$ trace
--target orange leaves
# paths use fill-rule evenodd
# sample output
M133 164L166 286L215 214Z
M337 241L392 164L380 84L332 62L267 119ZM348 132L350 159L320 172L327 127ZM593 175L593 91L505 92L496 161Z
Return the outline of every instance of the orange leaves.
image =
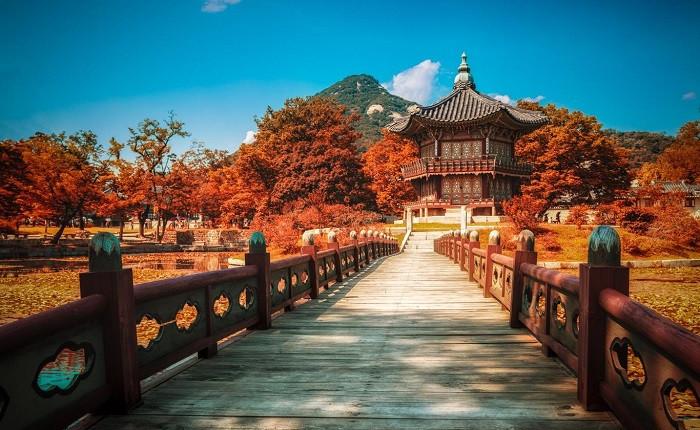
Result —
M684 180L688 182L700 183L700 121L691 121L682 126L673 144L666 148L654 163L646 163L642 165L637 175L638 178L642 184L649 184L653 181L659 180L666 181L679 181Z
M398 215L402 213L404 204L416 199L415 191L409 182L402 180L400 166L409 162L418 156L418 151L416 146L413 142L394 133L383 133L382 139L373 145L362 157L364 173L371 179L370 188L375 194L377 205L380 211L385 214Z
M617 146L614 141L601 132L601 125L594 116L588 116L580 112L571 112L563 108L558 108L551 104L544 107L534 104L523 103L521 107L542 110L551 119L549 124L523 137L516 142L516 155L533 164L534 168L530 183L523 186L521 191L546 201L548 206L564 197L573 204L604 202L609 201L620 191L627 189L629 182L626 150Z
M528 229L536 232L539 221L539 216L543 211L546 203L544 200L535 198L529 195L514 196L510 201L503 201L503 209L506 215L510 217L517 230Z

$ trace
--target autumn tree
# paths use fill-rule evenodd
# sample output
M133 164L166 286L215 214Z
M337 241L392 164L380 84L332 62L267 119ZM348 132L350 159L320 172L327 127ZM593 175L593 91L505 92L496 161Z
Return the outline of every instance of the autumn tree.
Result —
M650 184L655 181L685 181L691 183L700 183L700 121L692 121L683 125L680 130L673 143L668 147L664 151L655 162L643 164L639 170L637 177L642 184Z
M104 181L104 196L98 208L97 213L102 216L115 218L119 223L119 240L123 239L124 224L130 215L139 213L143 206L146 196L146 188L143 183L144 171L137 165L122 158L121 153L123 145L113 138L110 142L109 152L110 157L107 163L109 168Z
M139 215L139 235L144 237L144 225L148 215L152 209L157 214L156 237L158 241L162 240L165 227L163 220L170 201L169 190L166 177L170 171L171 164L177 157L172 153L171 142L178 137L186 137L190 135L184 128L184 122L175 119L172 111L163 125L156 120L146 118L135 128L129 128L130 136L128 143L129 149L137 155L137 162L144 170L143 182L146 187L146 203ZM163 231L159 230L163 224Z
M589 215L590 207L586 205L575 205L570 208L568 216L566 220L567 223L575 225L580 230L582 225L585 225L589 223Z
M54 244L58 242L64 230L76 216L82 221L82 216L86 211L95 209L103 196L102 183L106 175L107 169L101 158L103 152L94 133L86 130L68 136L64 134L51 135L37 134L31 138L22 142L23 158L26 168L28 184L22 191L22 198L28 215L55 221L59 227L52 240Z
M323 98L295 98L287 100L282 108L276 111L269 108L263 117L257 121L258 130L254 147L259 153L257 159L265 161L261 166L262 170L270 169L275 172L274 183L270 197L270 210L279 213L287 203L301 199L318 190L328 204L341 204L365 208L373 206L373 197L367 186L369 181L362 171L360 158L353 144L360 136L351 126L357 118L356 114L344 115L344 106L332 100Z
M26 165L23 159L21 147L17 142L6 140L0 142L0 230L10 231L14 231L22 214L22 208L20 202L21 191L27 184Z
M201 215L205 220L222 221L222 201L227 197L222 191L222 185L226 182L224 171L232 166L234 161L234 155L225 150L211 149L205 147L199 142L194 142L189 150L182 155L181 162L186 167L194 182L189 199L192 207L190 210Z
M539 217L545 210L546 201L542 199L538 199L530 195L525 194L514 197L507 201L503 201L503 212L510 218L517 230L529 229L536 232L539 224Z
M278 165L273 159L276 154L268 153L256 144L243 144L235 154L233 164L212 175L217 176L220 183L222 221L242 225L245 219L252 220L256 213L268 214L272 205L273 195L279 174Z
M377 207L382 214L401 215L404 206L407 202L414 201L417 197L414 189L409 182L403 180L400 166L418 157L418 151L415 143L395 133L384 132L381 139L368 149L362 156L363 166L363 171L370 180L370 188L376 196Z
M536 103L520 101L518 107L543 111L550 120L547 125L520 138L516 143L516 155L533 166L530 183L522 186L523 193L545 201L544 211L558 201L564 201L574 204L592 204L612 201L619 192L629 187L629 175L627 167L626 150L616 145L615 141L601 131L601 125L594 116L589 116L577 111L571 112L564 108L558 108L551 104L543 107Z

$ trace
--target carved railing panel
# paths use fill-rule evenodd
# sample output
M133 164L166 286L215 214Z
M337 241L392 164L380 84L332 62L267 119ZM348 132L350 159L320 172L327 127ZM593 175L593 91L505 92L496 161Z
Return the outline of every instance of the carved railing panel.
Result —
M107 383L102 319L105 303L103 296L90 296L12 324L16 330L8 330L10 325L0 328L0 370L2 374L0 381L0 428L45 428L67 424L106 400L109 394Z

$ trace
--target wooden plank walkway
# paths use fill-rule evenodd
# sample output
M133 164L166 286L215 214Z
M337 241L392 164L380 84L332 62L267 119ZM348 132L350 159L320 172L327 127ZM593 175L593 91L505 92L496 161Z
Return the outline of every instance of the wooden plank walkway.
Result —
M274 320L272 330L255 332L219 352L216 357L200 362L144 394L144 404L128 416L108 416L95 426L99 429L162 429L228 428L311 429L342 428L375 429L611 429L620 427L609 412L586 413L576 402L576 380L557 360L542 356L537 342L525 331L507 328L507 315L494 300L482 298L481 290L467 280L455 264L432 252L411 251L378 261L364 272L322 294L320 298Z

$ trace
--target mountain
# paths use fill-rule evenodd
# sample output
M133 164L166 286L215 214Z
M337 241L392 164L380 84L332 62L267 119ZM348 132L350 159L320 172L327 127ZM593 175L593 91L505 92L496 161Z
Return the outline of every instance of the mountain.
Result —
M360 150L364 151L381 137L381 128L387 124L395 117L407 114L408 107L417 104L391 94L373 77L365 74L349 76L340 81L335 83L318 93L313 97L324 97L333 98L347 107L348 111L357 112L360 118L355 124L355 129L363 135L356 143Z
M636 131L623 132L611 129L609 129L604 132L617 141L620 146L630 150L630 155L629 160L630 164L630 168L634 173L644 162L653 162L674 140L674 138L665 134L652 132Z

